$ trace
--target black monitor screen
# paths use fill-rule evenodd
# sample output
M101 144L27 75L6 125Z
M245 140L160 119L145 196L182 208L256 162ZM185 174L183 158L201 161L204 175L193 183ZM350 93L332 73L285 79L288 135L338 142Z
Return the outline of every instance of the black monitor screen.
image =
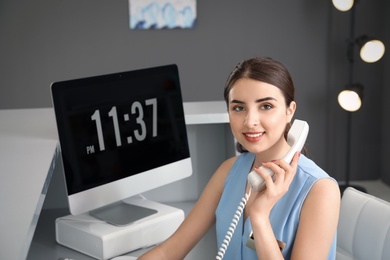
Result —
M180 85L177 66L172 65L157 67L59 82L52 83L52 94L63 160L67 189L69 195L133 175L173 162L189 157L189 152Z

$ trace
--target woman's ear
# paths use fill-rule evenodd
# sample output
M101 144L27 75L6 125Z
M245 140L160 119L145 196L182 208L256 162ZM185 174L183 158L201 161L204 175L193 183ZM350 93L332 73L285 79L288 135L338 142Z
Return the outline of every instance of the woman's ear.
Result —
M287 109L287 115L289 118L289 120L290 122L296 110L296 102L294 101L292 101Z

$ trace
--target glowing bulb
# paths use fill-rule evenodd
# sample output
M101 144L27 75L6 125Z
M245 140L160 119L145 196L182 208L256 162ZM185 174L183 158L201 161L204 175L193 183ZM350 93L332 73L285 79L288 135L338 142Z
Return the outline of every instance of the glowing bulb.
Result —
M381 41L377 40L372 40L370 41L369 41L363 45L360 51L360 55L363 60L368 63L372 63L378 61L383 56L385 51L385 47L383 43Z
M361 106L362 103L360 98L358 94L354 91L350 90L343 90L338 96L338 101L341 107L345 110L350 112L354 112L358 110Z
M354 0L332 0L332 2L335 7L336 8L341 11L347 11L351 9L354 3Z

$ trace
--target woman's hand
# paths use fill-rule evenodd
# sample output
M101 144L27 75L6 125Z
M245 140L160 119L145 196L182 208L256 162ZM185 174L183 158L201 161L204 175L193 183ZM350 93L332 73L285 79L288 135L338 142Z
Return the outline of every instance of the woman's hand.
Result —
M264 180L266 185L265 189L257 194L250 209L250 214L253 218L254 215L258 216L259 214L264 216L268 218L271 211L273 207L277 202L288 190L293 179L295 175L298 163L300 152L296 152L290 165L282 159L263 163L262 165L267 168L271 169L275 174L275 181L273 181L273 178L259 168L254 169Z
M266 188L262 191L257 193L251 193L255 196L249 210L250 218L255 239L255 245L257 254L260 259L284 259L274 234L269 218L270 213L272 209L282 196L285 195L289 188L295 175L300 154L299 152L296 152L290 165L283 160L277 160L261 164L275 173L275 182L273 178L259 168L254 170L265 180Z

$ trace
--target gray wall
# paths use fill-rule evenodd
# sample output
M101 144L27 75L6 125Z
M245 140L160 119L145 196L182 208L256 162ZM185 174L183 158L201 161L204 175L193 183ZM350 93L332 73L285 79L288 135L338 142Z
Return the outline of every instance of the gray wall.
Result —
M222 89L228 74L238 61L251 56L259 55L270 56L283 62L288 66L295 80L298 106L296 117L307 120L312 127L307 144L312 158L333 176L340 180L344 178L345 164L345 115L336 102L337 94L346 82L345 41L348 35L348 14L335 11L330 1L295 0L207 1L197 1L198 15L197 28L190 30L159 30L137 31L129 29L128 0L105 1L99 0L83 0L51 1L47 0L23 1L1 0L0 5L0 72L0 109L17 108L51 107L49 86L51 82L62 80L174 63L179 66L184 101L222 100ZM384 84L390 81L384 77L385 61L370 66L358 65L364 68L365 73L357 73L362 84L373 86L366 90L365 106L354 115L353 154L355 179L378 179L387 169L381 166L381 158L385 160L385 149L382 157L377 154L382 148L383 139L380 134L390 129L381 124L387 120L381 116L383 108L387 109L384 95L390 96L389 90L384 91ZM359 7L359 30L372 32L384 38L385 0L363 0Z

